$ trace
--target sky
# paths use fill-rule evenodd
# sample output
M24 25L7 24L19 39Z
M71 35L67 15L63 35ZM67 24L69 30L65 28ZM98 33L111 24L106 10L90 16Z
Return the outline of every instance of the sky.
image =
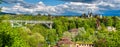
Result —
M1 9L2 7L2 12L8 13L21 14L31 14L35 15L38 14L44 14L59 15L80 15L84 13L92 12L94 14L98 14L112 16L120 16L120 0L3 0L2 4L0 4Z

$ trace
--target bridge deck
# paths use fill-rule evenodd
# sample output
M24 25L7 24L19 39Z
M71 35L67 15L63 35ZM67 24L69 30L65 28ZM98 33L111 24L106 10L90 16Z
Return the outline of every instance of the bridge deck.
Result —
M50 23L54 23L51 21L41 21L29 20L3 20L5 21L9 21L13 23L20 22L31 23L48 23L46 24Z
M3 21L7 22L6 21L10 22L12 27L17 27L13 24L15 23L19 23L17 24L22 25L21 23L28 24L44 24L49 28L51 29L52 27L53 22L51 21L41 21L29 20L3 20ZM20 27L19 25L18 27Z

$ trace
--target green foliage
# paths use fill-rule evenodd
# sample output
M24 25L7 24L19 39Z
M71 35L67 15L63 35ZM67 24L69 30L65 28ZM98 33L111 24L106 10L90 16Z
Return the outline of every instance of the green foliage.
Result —
M109 32L111 33L106 34L108 33L104 34L104 36L102 35L98 35L102 37L98 37L100 38L96 41L95 42L95 47L119 47L120 45L119 40L120 42L119 38L120 39L118 32Z
M120 31L120 20L117 20L116 23L118 24L115 25L116 29Z
M71 33L66 31L66 32L63 33L63 37L66 37L71 38L72 36L72 34Z
M55 45L57 43L58 39L59 39L58 34L57 34L55 29L51 29L47 31L49 32L48 33L46 39L48 44L50 44Z
M31 47L36 47L41 46L44 41L45 41L43 36L42 35L38 33L35 33L29 36L27 37L29 37L28 40L29 43Z
M29 45L27 45L27 44L20 36L19 31L18 33L17 29L15 29L11 28L9 23L0 23L0 27L1 25L0 30L1 28L0 33L0 40L1 44L0 42L1 45L0 46L5 47L29 47Z
M27 16L21 15L14 16L6 15L0 16L0 47L48 47L48 45L52 45L50 46L56 45L57 42L63 37L67 37L71 38L73 42L77 42L79 41L83 43L84 44L94 43L95 45L95 47L119 47L120 43L120 22L119 17L107 17L101 18L97 17L89 18L86 17L84 13L83 17L85 18L66 17L62 17L64 16L58 17L53 17L53 19L50 19L54 22L53 27L53 29L51 29L47 28L44 24L31 24L23 25L26 27L17 27L15 28L11 27L10 23L8 22L5 23L1 21L4 20L45 20L49 21L49 17L48 16L36 15L38 16L26 15ZM112 32L113 31L109 32L108 31L107 26L115 27L116 29L116 31ZM98 18L100 22L100 25L101 29L97 30L96 25L97 24L96 21ZM72 33L68 31L72 29L78 29L78 33L76 30L76 34L72 34ZM62 46L64 45L62 45L61 47L63 46L64 47L70 47L67 45Z
M69 47L71 46L67 44L63 44L59 47Z
M107 20L107 24L106 22L107 26L112 26L113 24L113 20L110 16L110 19L108 16Z
M0 47L5 47L6 46L10 47L11 46L13 42L13 38L8 34L7 34L4 32L0 32L0 43L1 41L0 45L1 43Z
M0 13L2 9L0 7ZM0 2L1 4L1 0Z

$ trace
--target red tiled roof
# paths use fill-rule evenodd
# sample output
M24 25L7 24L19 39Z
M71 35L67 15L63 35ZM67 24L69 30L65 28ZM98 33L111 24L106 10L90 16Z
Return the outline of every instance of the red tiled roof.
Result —
M69 38L65 37L63 37L58 43L58 45L65 44L73 44L73 43Z

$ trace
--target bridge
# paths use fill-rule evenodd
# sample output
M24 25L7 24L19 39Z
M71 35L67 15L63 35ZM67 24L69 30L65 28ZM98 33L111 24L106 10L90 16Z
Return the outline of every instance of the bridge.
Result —
M31 24L43 24L47 26L47 27L51 29L53 24L53 21L41 21L29 20L3 20L6 21L10 22L12 27L21 27L22 25ZM16 25L18 26L15 26Z

